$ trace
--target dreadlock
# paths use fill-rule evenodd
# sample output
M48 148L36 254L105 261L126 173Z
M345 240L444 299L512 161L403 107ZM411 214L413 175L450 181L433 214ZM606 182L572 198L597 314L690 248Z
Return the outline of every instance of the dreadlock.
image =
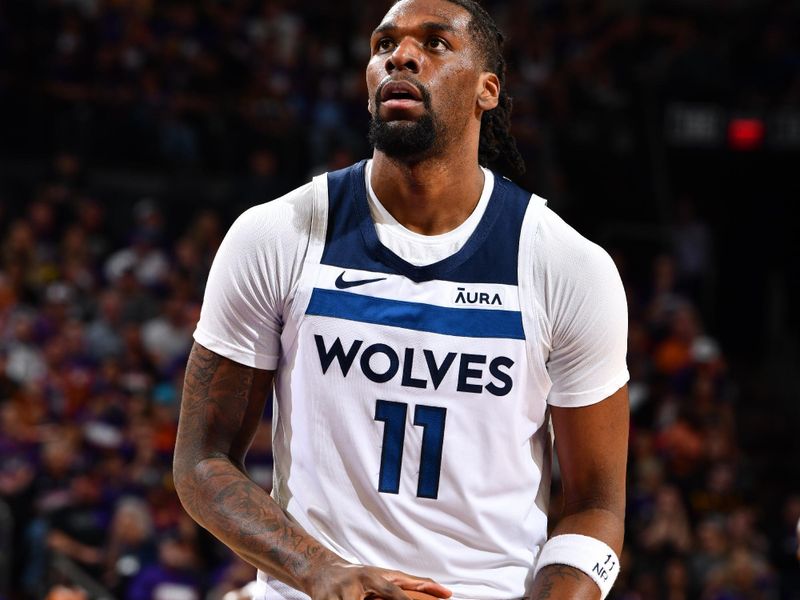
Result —
M500 93L498 106L494 109L483 113L482 118L479 145L479 163L485 167L494 166L502 172L508 169L511 175L521 176L525 173L526 167L511 131L512 98L506 92L506 62L503 56L504 37L493 19L481 5L474 0L446 0L465 9L472 17L470 28L477 40L484 63L483 68L496 74L500 82Z

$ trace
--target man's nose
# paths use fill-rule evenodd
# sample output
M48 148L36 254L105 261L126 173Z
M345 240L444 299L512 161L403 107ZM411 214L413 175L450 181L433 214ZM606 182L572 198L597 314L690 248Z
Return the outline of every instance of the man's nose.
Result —
M386 61L386 71L390 74L396 70L407 70L415 74L419 74L421 58L419 54L419 50L413 40L405 39L399 43Z

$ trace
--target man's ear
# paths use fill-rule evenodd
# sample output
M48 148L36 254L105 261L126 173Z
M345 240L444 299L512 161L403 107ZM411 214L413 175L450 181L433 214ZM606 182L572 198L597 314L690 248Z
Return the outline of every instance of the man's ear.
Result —
M480 77L479 82L477 106L481 110L485 112L496 108L499 102L500 90L500 84L499 79L495 73L487 72L483 72Z

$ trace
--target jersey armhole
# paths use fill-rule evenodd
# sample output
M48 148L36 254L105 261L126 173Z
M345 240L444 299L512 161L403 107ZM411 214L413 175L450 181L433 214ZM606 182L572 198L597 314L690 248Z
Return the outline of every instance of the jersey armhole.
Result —
M308 245L300 274L291 293L294 298L282 337L282 354L295 343L301 322L306 310L313 291L313 284L317 278L326 238L328 217L328 180L327 173L312 178L312 203L310 233Z
M537 286L541 284L535 265L536 244L540 228L540 220L547 201L532 193L524 218L520 234L518 264L518 292L529 368L535 381L540 382L544 398L548 395L552 385L546 366L547 357L546 348L549 348L551 341L547 332L549 328L542 307L537 300Z

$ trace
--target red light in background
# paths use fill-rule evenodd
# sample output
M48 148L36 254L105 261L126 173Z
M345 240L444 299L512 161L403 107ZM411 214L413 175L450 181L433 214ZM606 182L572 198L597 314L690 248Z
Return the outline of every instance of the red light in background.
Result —
M763 145L765 134L765 126L762 120L754 118L735 118L730 121L728 129L728 140L731 148L738 151L744 151L755 150Z

